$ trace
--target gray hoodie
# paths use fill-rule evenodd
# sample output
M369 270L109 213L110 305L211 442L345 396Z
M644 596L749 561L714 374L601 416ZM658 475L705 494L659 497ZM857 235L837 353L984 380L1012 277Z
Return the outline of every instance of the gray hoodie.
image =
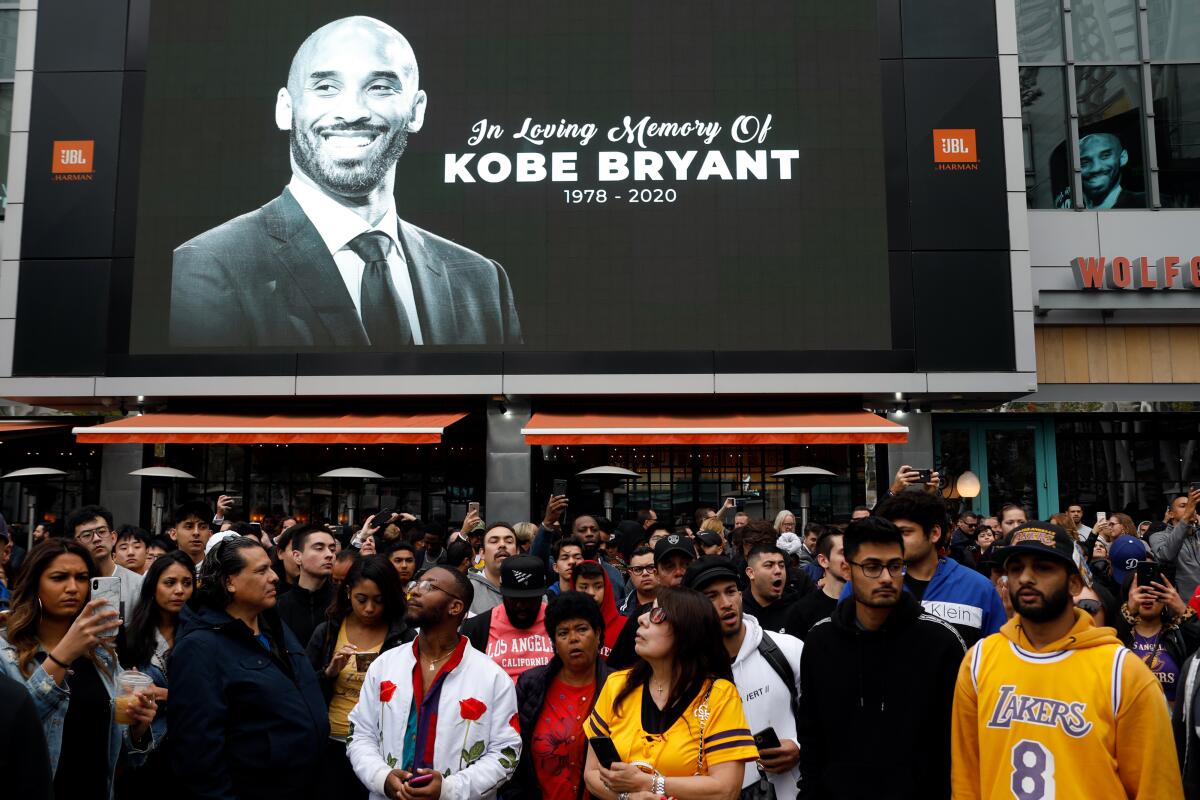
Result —
M482 572L473 570L467 573L474 590L474 597L469 610L472 616L484 613L501 604L503 599L498 586L491 583Z
M1161 563L1173 563L1175 567L1175 587L1185 603L1190 600L1200 582L1200 539L1197 535L1197 527L1194 523L1180 522L1173 526L1153 534L1148 539L1155 558Z

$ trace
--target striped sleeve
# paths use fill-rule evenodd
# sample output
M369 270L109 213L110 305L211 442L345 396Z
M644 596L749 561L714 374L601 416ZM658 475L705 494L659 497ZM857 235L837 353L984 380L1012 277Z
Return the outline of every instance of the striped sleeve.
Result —
M592 711L583 727L585 735L590 739L596 737L612 737L610 722L612 715L613 702L620 687L624 685L624 680L614 680L611 675L603 687Z
M757 760L759 754L744 714L740 697L732 683L719 679L714 685L709 701L710 716L705 726L705 760L709 766L724 763Z

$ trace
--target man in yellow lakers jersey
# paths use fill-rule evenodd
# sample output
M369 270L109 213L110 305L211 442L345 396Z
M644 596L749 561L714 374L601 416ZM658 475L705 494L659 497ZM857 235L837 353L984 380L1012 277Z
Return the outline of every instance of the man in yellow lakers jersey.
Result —
M1166 702L1154 676L1140 660L1121 645L1111 628L1097 628L1089 615L1074 608L1071 598L1081 590L1082 580L1073 557L1075 545L1066 530L1048 522L1030 522L1014 530L1010 545L1000 553L1008 579L1008 589L1016 615L996 633L980 641L968 652L957 677L952 736L952 776L954 800L1005 798L1044 800L1137 798L1141 800L1181 800L1183 795Z

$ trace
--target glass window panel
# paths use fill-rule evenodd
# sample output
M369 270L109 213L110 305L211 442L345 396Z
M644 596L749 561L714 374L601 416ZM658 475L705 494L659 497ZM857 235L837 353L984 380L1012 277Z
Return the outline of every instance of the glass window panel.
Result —
M8 191L7 178L7 170L11 137L11 128L13 97L13 83L2 83L0 87L0 219L3 219L6 208Z
M1136 2L1132 0L1074 0L1071 5L1071 19L1074 59L1078 63L1135 63L1139 57Z
M1200 4L1192 0L1148 0L1149 39L1150 55L1153 60L1200 60Z
M1066 70L1060 67L1039 68L1023 66L1020 70L1020 80L1025 159L1025 176L1028 207L1040 209L1070 207L1070 181L1068 138L1069 129L1066 108Z
M0 79L9 80L14 79L17 36L19 13L16 9L0 11Z
M1147 208L1139 68L1111 66L1077 66L1075 72L1080 134L1079 152L1085 207L1098 209Z
M1063 61L1062 10L1061 0L1017 0L1018 45L1020 62L1025 63Z
M1152 66L1152 82L1154 98L1156 143L1162 204L1169 207L1200 207L1200 65Z

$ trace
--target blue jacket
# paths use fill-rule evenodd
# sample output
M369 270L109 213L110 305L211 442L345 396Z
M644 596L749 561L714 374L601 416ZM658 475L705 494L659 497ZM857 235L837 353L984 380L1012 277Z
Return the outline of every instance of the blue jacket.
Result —
M4 631L0 631L0 670L15 680L25 685L33 699L36 711L42 722L49 752L52 770L57 771L61 751L63 730L70 699L69 689L56 683L41 665L46 653L41 647L37 648L34 661L37 665L29 676L23 675L20 670L16 648L8 640ZM138 749L130 738L127 726L114 721L111 726L108 744L109 758L109 793L111 797L115 770L124 746L132 765L140 764L148 750L153 747L153 735L145 749ZM123 671L115 659L104 648L97 648L96 654L103 666L96 670L111 700L115 696L118 678Z
M997 632L1007 620L1007 615L997 590L989 579L949 558L941 558L921 601L926 612L953 625L969 648L980 639ZM842 592L840 600L851 596L851 587L848 582Z
M271 609L259 618L272 647L266 649L245 624L222 611L203 608L183 610L170 659L170 699L168 710L173 772L186 797L212 799L284 797L294 800L319 796L323 749L329 732L326 706L316 676L301 645Z

